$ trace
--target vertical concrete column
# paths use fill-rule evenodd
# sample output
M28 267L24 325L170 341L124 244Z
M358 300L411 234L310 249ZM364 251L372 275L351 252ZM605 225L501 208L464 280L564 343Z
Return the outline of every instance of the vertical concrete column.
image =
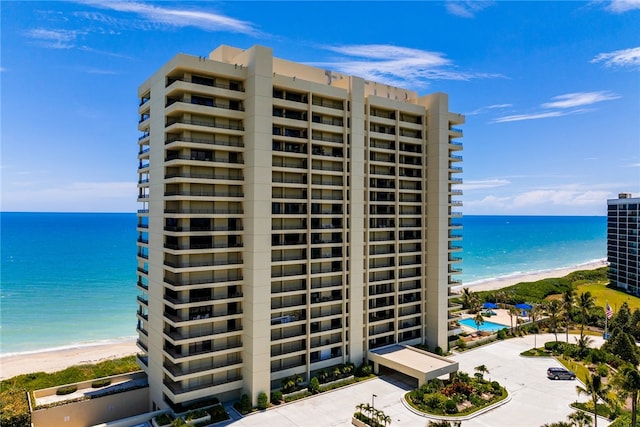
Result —
M245 84L246 94L245 107L244 167L245 192L244 206L244 273L243 360L243 378L245 392L251 396L253 404L257 404L257 397L260 392L270 393L270 327L271 227L271 184L272 94L273 58L271 49L259 46L255 46L238 57L248 68Z
M448 287L448 244L449 210L448 202L449 196L449 149L448 95L443 93L436 93L419 98L418 103L427 109L427 170L426 176L427 200L426 219L427 229L426 240L427 250L425 278L425 294L424 298L425 310L423 321L426 344L432 349L437 346L447 349Z
M164 321L163 316L164 308L164 163L165 91L165 72L157 72L151 81L150 104L149 189L148 264L148 319L147 323L148 339L148 366L147 370L150 393L150 408L154 405L163 408L167 405L163 400L163 348L164 342L163 331Z
M351 97L350 108L351 126L350 133L351 137L350 146L350 215L349 243L350 247L349 280L350 289L349 296L349 329L350 361L358 365L366 356L363 341L365 334L363 336L364 320L364 287L367 281L363 282L364 242L364 190L364 183L366 178L364 150L365 139L364 130L365 119L364 110L364 80L356 77L350 77L350 91Z

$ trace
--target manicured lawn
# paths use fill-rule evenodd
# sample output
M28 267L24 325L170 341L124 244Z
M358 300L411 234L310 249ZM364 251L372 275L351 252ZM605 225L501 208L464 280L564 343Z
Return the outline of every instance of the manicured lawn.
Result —
M620 306L626 301L632 313L636 309L640 309L640 298L636 297L625 292L612 289L606 287L607 282L603 283L590 283L582 284L577 287L576 294L588 291L592 294L596 301L596 305L605 308L607 301L608 301L613 310L615 314Z

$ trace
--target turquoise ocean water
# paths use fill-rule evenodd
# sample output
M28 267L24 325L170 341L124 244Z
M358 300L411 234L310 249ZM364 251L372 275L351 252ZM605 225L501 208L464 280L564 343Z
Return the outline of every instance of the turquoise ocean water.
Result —
M0 304L0 354L27 352L98 342L107 342L135 336L136 312L136 214L54 213L0 213L1 239ZM606 257L606 217L466 216L463 220L463 274L457 277L467 283L502 276L571 266Z

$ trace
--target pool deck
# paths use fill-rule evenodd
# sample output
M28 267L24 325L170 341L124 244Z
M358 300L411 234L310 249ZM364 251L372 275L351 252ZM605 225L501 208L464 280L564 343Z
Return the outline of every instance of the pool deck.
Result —
M507 328L511 328L511 319L508 313L509 313L507 309L493 309L489 310L496 314L489 317L485 317L486 321L503 325ZM461 324L461 328L468 333L474 333L478 331L474 328L471 328ZM461 319L469 318L473 318L475 315L466 314L462 316L461 315ZM518 318L523 320L526 322L530 321L528 317L518 316ZM514 315L513 322L514 328L516 325L516 318Z

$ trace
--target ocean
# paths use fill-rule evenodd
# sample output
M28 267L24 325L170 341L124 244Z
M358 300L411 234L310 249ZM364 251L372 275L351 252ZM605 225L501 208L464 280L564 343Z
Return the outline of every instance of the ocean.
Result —
M114 214L84 213L4 213L0 214L1 237L0 304L0 354L29 352L101 342L116 341L135 336L136 316L136 215L132 213ZM464 216L463 221L463 274L456 277L467 283L516 274L573 266L606 257L606 217L479 216Z

